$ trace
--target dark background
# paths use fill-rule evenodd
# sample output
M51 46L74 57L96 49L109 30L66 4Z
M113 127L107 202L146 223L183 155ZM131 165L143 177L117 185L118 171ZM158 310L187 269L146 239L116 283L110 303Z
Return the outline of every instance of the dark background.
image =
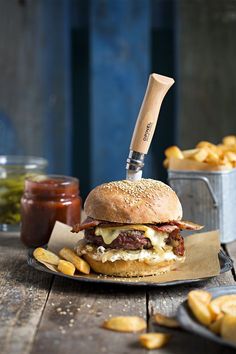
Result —
M190 148L201 139L218 143L224 135L236 133L236 0L46 0L0 0L0 154L14 154L44 156L50 161L49 172L78 176L81 182L82 195L85 196L90 188L102 182L125 177L125 163L134 126L145 91L149 74L153 72L174 77L176 82L164 100L157 128L144 171L144 176L165 180L165 172L162 167L163 153L166 146L177 143L182 148Z

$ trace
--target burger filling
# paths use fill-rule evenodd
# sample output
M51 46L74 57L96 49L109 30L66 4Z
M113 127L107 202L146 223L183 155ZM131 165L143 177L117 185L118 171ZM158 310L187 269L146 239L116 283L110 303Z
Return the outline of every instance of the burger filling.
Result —
M102 246L106 249L115 249L134 250L151 249L153 248L160 252L161 249L170 248L165 246L171 246L173 249L173 253L178 256L184 256L184 238L180 235L179 230L174 230L169 234L165 232L158 232L148 227L143 226L139 227L147 230L137 230L134 225L134 229L121 228L115 229L97 227L92 229L85 230L85 235L84 239L86 243L94 245L98 247Z
M74 226L72 232L78 232L85 229L84 238L78 244L75 251L80 255L88 254L96 260L104 262L109 261L113 262L119 260L135 260L144 261L148 263L155 263L170 260L183 259L184 253L184 240L179 231L183 229L194 230L200 230L202 226L186 221L174 221L162 224L149 224L145 225L133 224L120 224L87 218L83 223Z

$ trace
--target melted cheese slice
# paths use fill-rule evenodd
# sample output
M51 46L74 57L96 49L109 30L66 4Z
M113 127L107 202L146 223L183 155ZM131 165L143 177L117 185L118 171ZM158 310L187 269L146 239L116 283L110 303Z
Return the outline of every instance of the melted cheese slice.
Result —
M154 249L159 250L165 247L165 240L168 236L168 234L163 232L159 232L145 225L141 225L137 224L138 225L129 225L117 227L109 227L105 228L99 227L99 226L95 228L95 235L100 236L103 238L104 243L108 245L112 243L118 236L120 232L124 231L137 230L144 231L144 236L148 238L151 242Z

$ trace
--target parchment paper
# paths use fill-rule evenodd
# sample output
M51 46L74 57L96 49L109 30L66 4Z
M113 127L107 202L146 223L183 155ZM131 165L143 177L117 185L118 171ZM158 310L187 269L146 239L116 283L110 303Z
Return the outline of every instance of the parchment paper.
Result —
M169 165L168 169L172 170L189 171L218 171L229 170L229 168L224 166L216 165L212 165L207 163L195 161L190 159L184 158L186 159L179 159L172 157L169 160Z
M134 278L127 278L103 276L92 273L88 275L75 275L76 278L82 276L84 277L105 279L104 281L111 279L115 282L129 281L136 282L143 281L141 282L159 283L178 280L186 280L210 277L218 275L220 272L220 266L218 256L220 248L220 239L218 230L204 233L198 233L185 237L186 259L184 263L177 265L176 269L166 273L156 276L150 276ZM79 239L83 238L83 232L76 234L70 232L71 227L57 221L56 223L48 244L48 249L58 254L59 250L64 247L74 248ZM54 271L57 272L56 267L44 263L45 266Z

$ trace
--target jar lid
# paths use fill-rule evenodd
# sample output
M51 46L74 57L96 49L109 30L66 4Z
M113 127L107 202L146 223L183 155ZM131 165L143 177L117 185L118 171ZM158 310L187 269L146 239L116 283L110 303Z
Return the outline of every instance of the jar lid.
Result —
M30 176L25 179L25 192L35 195L45 197L50 196L48 197L59 196L74 196L78 194L79 190L79 182L77 178L69 176L57 175L36 175L34 176Z
M48 164L48 162L45 158L32 156L28 156L8 155L0 155L0 166L12 167L10 166L21 168L32 170L41 168L42 169L46 168Z

